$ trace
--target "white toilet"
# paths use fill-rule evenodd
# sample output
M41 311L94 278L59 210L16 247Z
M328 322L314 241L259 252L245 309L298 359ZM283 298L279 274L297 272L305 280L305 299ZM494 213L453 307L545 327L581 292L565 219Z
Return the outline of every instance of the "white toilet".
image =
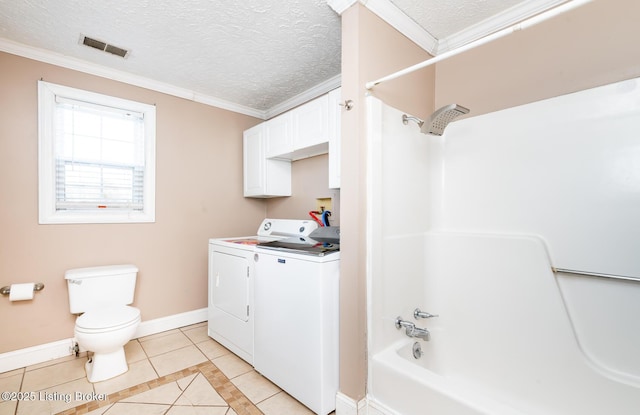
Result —
M113 265L69 270L65 273L69 294L70 311L74 314L84 313L77 318L74 331L76 340L81 349L93 352L93 356L85 366L88 382L97 382L109 379L126 372L128 368L123 346L132 339L141 320L139 309L129 306L133 301L138 268L133 265Z

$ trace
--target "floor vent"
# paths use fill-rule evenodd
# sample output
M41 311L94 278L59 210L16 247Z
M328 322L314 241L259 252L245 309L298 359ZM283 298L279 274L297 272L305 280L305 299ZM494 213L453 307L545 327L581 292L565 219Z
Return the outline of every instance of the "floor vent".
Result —
M129 52L128 50L115 46L111 45L99 40L91 38L82 34L80 38L80 43L87 46L124 58L128 56Z

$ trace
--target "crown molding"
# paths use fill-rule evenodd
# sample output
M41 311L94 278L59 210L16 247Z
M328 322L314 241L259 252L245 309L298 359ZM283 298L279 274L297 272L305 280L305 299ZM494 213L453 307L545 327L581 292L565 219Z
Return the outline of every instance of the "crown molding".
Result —
M539 0L521 3L477 24L471 26L446 38L439 40L435 53L439 54L450 51L517 23L562 4L568 2L568 0Z
M0 51L38 61L121 82L211 106L262 119L266 119L267 112L236 104L210 96L198 93L194 91L144 77L131 74L124 71L116 70L64 55L18 43L4 38L0 38Z
M535 15L555 7L571 0L541 0L524 2L468 28L442 39L437 39L403 12L389 0L360 0L361 4L433 56L450 51ZM329 0L328 4L339 13L339 6L347 8L356 2L355 0L350 1L344 0Z
M413 20L403 12L389 0L327 0L327 4L337 13L340 15L351 6L359 2L368 9L393 27L405 36L422 48L433 55L438 46L438 41Z
M308 90L307 90L300 94L273 107L266 111L266 119L269 119L297 106L305 103L328 92L341 86L341 75L339 74Z
M389 0L361 0L361 3L371 11L389 24L420 47L435 56L438 46L438 40L429 33L421 26L403 12Z
M341 76L337 75L307 90L302 93L267 110L260 110L236 104L194 91L128 73L52 52L18 43L4 38L0 38L0 52L4 52L46 63L121 82L207 105L235 112L265 120L306 102L341 86Z
M357 2L359 0L327 0L327 4L337 13L340 15L347 9Z
M141 87L207 105L262 119L270 118L340 86L340 74L290 99L267 110L259 110L151 79L56 53L22 44L0 37L0 51L109 79ZM480 23L440 40L435 38L388 0L327 0L327 4L340 15L358 1L408 38L433 56L452 50L539 13L571 0L540 0L533 2L524 2Z

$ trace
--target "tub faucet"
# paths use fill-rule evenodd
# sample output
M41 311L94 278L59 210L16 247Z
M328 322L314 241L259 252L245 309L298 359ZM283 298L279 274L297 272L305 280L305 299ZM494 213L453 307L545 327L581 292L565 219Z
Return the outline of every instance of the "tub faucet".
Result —
M430 340L430 332L425 328L416 327L413 322L403 320L400 316L395 319L395 325L397 329L405 328L405 333L408 337L415 338L419 338L426 341Z
M424 319L430 318L439 317L439 315L435 315L427 312L422 311L418 308L417 307L414 311L414 315L413 313L415 319L423 318Z

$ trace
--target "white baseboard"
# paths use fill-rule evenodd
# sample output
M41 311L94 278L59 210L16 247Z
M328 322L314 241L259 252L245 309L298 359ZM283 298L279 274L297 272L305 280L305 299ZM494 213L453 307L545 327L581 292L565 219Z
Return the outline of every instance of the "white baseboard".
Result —
M336 415L399 415L398 413L366 397L362 398L361 400L357 401L339 392L336 394Z
M366 414L369 415L397 415L397 413L382 405L373 401L369 400L367 402L367 410Z
M367 415L399 415L397 412L385 406L374 400L366 398L366 412L362 412ZM363 414L358 414L361 415Z
M354 400L348 396L338 392L336 395L336 415L366 415L366 397L359 401Z
M50 360L68 356L72 354L73 339L69 338L63 340L35 346L0 354L0 373L43 362Z
M71 355L74 342L74 338L69 338L63 340L35 346L0 354L0 373L36 364ZM207 307L202 309L195 310L152 320L141 322L134 337L137 338L205 321L208 319Z
M208 320L208 309L205 308L200 309L164 317L147 321L142 321L139 326L134 337L134 338L138 338L185 326L202 322Z

